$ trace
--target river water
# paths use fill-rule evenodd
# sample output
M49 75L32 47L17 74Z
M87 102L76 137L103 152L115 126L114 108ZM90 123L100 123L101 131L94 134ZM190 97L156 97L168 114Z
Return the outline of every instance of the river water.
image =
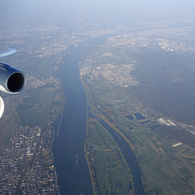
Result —
M80 46L74 49L68 57L62 69L62 81L66 98L66 101L63 113L58 137L55 136L52 150L54 154L54 159L55 163L56 171L58 175L57 180L60 187L60 191L61 195L81 195L81 193L84 195L93 195L93 190L90 175L84 152L84 142L86 138L86 126L87 106L87 102L86 95L79 77L79 71L78 64L82 55L81 48Z
M82 55L83 55L85 51L81 45L77 47L72 49L69 56L68 56L62 69L62 81L66 98L66 102L62 116L62 119L59 131L59 135L57 137L58 124L55 124L55 135L52 150L54 157L56 171L58 175L57 180L60 190L61 195L93 195L93 190L90 175L84 152L84 142L86 138L87 102L86 95L79 77L79 71L78 64ZM142 185L140 177L140 172L137 160L130 147L122 137L118 141L115 135L114 130L109 126L105 122L101 121L102 125L111 133L113 137L117 142L122 151L127 162L132 170L133 178L135 185L135 190L137 195L141 195L144 194ZM60 123L58 119L56 123Z

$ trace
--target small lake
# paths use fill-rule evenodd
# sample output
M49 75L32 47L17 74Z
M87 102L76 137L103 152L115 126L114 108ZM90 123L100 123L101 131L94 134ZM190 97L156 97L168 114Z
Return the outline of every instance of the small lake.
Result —
M142 120L146 118L140 113L134 113L135 116L137 120Z
M130 120L134 120L134 119L133 115L128 115L130 116L125 116L126 118Z

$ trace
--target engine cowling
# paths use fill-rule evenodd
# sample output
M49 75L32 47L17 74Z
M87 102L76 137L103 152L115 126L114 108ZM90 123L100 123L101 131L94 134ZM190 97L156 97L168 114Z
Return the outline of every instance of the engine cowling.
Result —
M1 96L0 99L0 118L1 118L4 112L4 102Z
M2 63L0 63L0 90L7 93L12 94L19 93L23 88L25 84L26 80L25 75L20 71L14 68L13 68L6 64Z

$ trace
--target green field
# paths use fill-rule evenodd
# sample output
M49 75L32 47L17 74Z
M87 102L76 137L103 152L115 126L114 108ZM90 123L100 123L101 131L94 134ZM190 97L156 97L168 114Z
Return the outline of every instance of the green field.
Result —
M184 168L181 168L177 170L184 176L186 180L189 180L193 178L193 174L189 171L189 168L188 170L185 166Z
M108 171L106 166L107 162L106 164L106 158L105 153L104 151L100 151L96 150L95 155L95 167L97 179L97 185L99 194L104 195L110 194L109 185L110 185L108 179Z
M90 138L90 141L92 146L95 150L95 172L96 178L95 178L97 182L98 194L102 195L111 194L117 194L117 193L126 195L130 192L128 191L133 191L133 186L131 173L129 168L126 163L122 154L116 142L115 141L107 131L98 121L94 120L90 120L89 122L88 120L88 126Z
M25 104L26 103L22 103L17 107L16 112L18 112L25 111L33 108L33 105Z
M21 103L17 109L17 111L16 109L20 121L22 125L27 126L31 126L35 125L42 126L44 125L48 114L50 110L54 95L54 90L49 88L47 89L39 90L23 100L24 103ZM30 106L28 110L26 105ZM26 108L25 110L21 108ZM25 107L24 105L25 102Z
M144 89L141 85L138 91L136 87L128 88L122 88L114 85L102 76L96 77L89 75L82 77L82 82L86 92L88 104L91 108L92 113L102 119L106 118L108 123L120 131L132 144L133 150L137 156L142 174L142 180L147 192L152 194L154 192L157 194L174 194L189 195L194 193L195 189L195 169L193 144L194 144L192 135L178 127L169 127L156 122L159 117L157 113L140 103L140 99L150 100L150 103L162 107L162 105L158 103L159 99L153 99L161 94L160 93L156 94L152 99L149 93L152 89L149 85ZM115 182L116 175L114 174L121 175L116 171L124 172L119 168L110 169L110 166L114 168L113 160L114 152L114 144L104 134L105 130L97 122L88 124L91 141L97 145L95 152L95 162L99 160L101 154L97 153L101 151L102 161L107 164L107 171L110 184L110 192L114 193L121 182L125 188L121 188L124 193L127 188L127 185L119 178L120 182ZM147 118L143 120L150 122L140 125L136 119L132 120L126 118L125 116L134 116L135 113L140 113ZM106 62L98 56L105 53L105 47L96 56L97 62L94 62L94 67L99 64L103 64ZM102 194L105 184L99 180L98 180L100 176L98 176L97 180L101 187ZM182 142L182 146L174 147L172 146L178 142ZM140 74L136 73L137 77L145 73L142 71ZM153 75L152 80L157 79L157 75ZM106 154L103 155L103 150L107 149ZM157 88L151 93L157 92L158 88ZM166 112L167 112L168 106L164 108ZM147 73L153 69L146 70ZM182 105L177 108L179 109L184 105ZM89 55L86 59L90 59ZM140 82L144 80L143 77ZM146 98L144 94L148 95ZM149 91L146 90L150 87ZM94 50L94 55L96 55ZM104 176L105 181L106 176ZM155 64L150 65L154 66Z
M36 90L36 92L31 94L29 94L31 95L23 99L23 103L24 103L32 105L36 104L39 100L41 95L41 90L40 89Z

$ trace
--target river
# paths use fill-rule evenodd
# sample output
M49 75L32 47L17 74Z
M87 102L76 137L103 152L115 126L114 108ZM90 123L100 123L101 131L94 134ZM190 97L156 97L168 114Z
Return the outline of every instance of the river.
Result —
M86 126L87 106L87 102L86 95L79 77L79 71L78 64L83 51L81 52L82 47L78 45L78 47L73 49L73 50L66 60L65 64L62 68L62 78L61 80L63 84L66 97L66 101L63 113L58 137L55 136L52 150L53 151L56 170L58 175L57 180L60 187L60 191L61 195L81 195L81 193L84 195L93 195L93 190L90 175L84 152L84 142L86 138ZM58 134L55 131L55 135Z
M52 150L54 157L56 171L58 175L57 180L60 190L61 195L93 195L93 190L90 175L84 152L84 142L86 138L87 102L86 95L79 77L79 71L78 64L82 55L84 54L83 46L81 45L77 47L69 50L70 54L66 60L64 65L62 68L62 81L66 98L66 101L62 117L62 119L59 131L59 135L57 136L58 125L55 125L55 135ZM140 177L140 172L137 160L131 149L124 139L121 136L121 140L117 140L112 132L112 129L101 120L102 125L109 130L113 137L117 142L122 151L127 162L132 170L133 178L135 185L135 190L137 195L141 195L144 194L142 185ZM99 39L94 39L92 44L97 41ZM59 120L56 122L59 123ZM132 164L134 165L132 168Z

